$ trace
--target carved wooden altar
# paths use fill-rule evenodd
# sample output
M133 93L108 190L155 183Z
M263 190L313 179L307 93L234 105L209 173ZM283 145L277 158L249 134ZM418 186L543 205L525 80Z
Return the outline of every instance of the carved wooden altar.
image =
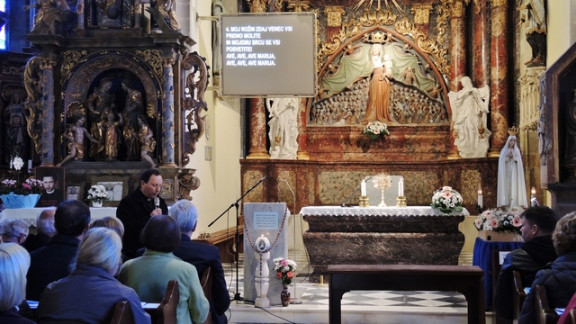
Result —
M464 243L464 236L458 229L458 225L469 213L465 209L460 213L445 215L431 207L417 206L400 208L392 207L367 207L309 206L302 209L300 213L309 225L309 230L302 235L310 258L310 264L314 267L313 278L318 279L319 275L326 273L326 266L331 264L458 264L458 257Z
M195 150L195 144L204 131L204 118L201 112L208 109L203 97L208 81L208 69L203 58L189 49L195 42L179 31L173 8L162 8L132 0L122 0L98 5L93 2L78 2L78 8L37 7L34 29L27 36L35 50L35 54L28 62L23 75L27 97L24 103L28 150L3 151L4 160L17 154L33 161L34 166L50 167L61 166L65 168L66 186L77 186L81 188L80 197L84 197L84 188L101 179L120 181L131 191L138 185L139 174L146 168L159 167L165 180L163 196L170 201L181 198L189 198L190 191L198 188L200 182L194 176L194 170L187 167L190 156Z

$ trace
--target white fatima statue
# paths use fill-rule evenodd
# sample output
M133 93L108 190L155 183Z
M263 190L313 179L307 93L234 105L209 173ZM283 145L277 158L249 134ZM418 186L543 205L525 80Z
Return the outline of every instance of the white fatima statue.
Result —
M509 131L509 137L500 154L498 166L497 207L528 207L527 195L522 157L517 142L516 135L518 131L516 127L512 127Z

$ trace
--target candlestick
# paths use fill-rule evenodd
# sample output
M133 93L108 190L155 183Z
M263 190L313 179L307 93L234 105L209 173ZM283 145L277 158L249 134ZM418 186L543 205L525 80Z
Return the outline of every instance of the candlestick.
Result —
M398 196L402 197L403 195L404 197L404 191L403 178L400 178L400 179L398 183Z
M483 193L481 188L479 189L478 190L478 205L482 210L483 206Z
M366 196L366 184L365 180L362 180L361 183L361 196Z

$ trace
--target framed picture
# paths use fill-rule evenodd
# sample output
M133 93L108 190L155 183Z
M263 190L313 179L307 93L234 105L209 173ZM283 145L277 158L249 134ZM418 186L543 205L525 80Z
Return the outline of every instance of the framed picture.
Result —
M103 185L106 189L109 199L103 202L104 207L113 207L118 206L123 197L125 197L128 193L128 176L98 176L90 178L90 184L94 184ZM89 185L86 187L89 188Z
M38 167L35 170L35 177L43 182L44 189L36 207L44 207L55 206L65 199L64 191L65 193L65 175L64 168L52 167L48 168Z

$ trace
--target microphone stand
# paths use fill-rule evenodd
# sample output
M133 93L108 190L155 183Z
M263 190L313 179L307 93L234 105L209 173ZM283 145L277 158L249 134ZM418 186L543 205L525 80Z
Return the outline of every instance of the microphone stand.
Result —
M235 243L236 247L235 250L236 272L236 292L234 296L233 300L239 301L244 299L240 296L239 289L239 247L240 243L239 238L239 202L249 193L253 190L261 183L267 178L264 176L254 185L243 194L232 204L223 212L207 226L210 227L225 214L234 206L236 210L236 222Z

